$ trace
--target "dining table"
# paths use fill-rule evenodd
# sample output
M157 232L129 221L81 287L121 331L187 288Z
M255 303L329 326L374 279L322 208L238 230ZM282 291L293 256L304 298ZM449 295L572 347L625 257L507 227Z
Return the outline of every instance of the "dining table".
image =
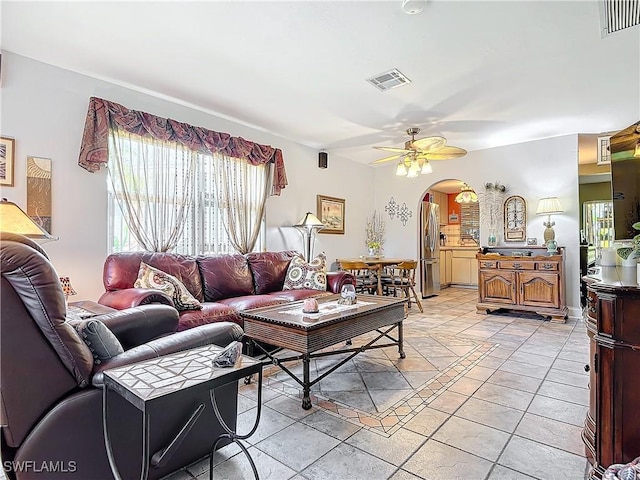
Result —
M380 256L362 256L355 258L340 258L336 259L336 262L339 266L341 262L363 262L372 270L377 271L377 287L376 292L378 295L382 295L382 277L383 269L386 267L397 265L404 262L413 261L413 259L403 258L396 258Z

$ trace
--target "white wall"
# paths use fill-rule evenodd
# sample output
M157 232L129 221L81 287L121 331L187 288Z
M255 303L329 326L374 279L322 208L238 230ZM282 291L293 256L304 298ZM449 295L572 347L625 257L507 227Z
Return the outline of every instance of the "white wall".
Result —
M577 144L577 135L472 152L462 159L433 163L434 174L413 179L395 177L394 166L375 169L329 154L329 169L317 169L317 151L274 135L235 123L202 111L106 82L47 65L3 51L0 117L0 133L16 139L15 187L1 187L0 195L26 207L25 164L28 155L51 158L53 162L53 234L60 239L44 245L59 273L70 276L80 299L97 299L102 292L102 265L107 254L106 231L106 170L91 174L77 165L79 149L89 96L98 96L132 108L272 145L283 150L289 183L280 197L270 197L267 206L267 250L302 249L301 236L291 226L307 211L315 212L317 194L346 198L346 235L318 235L315 251L325 251L330 262L341 256L358 256L364 252L365 222L375 209L382 212L387 224L386 256L418 256L418 219L420 199L433 183L450 178L464 180L480 193L486 181L499 181L509 186L509 193L524 196L528 209L528 236L542 238L543 219L534 215L539 197L558 196L567 212L554 217L558 242L567 247L567 302L570 307L579 306ZM406 203L413 215L404 227L397 218L390 220L384 209L392 196L399 204ZM481 235L484 244L487 235L484 230Z
M373 170L367 166L335 157L329 152L329 168L322 170L317 167L317 151L277 136L241 125L202 111L106 82L34 61L25 57L3 52L0 117L0 131L3 136L16 138L15 187L1 187L0 195L26 208L25 164L27 155L52 158L52 234L60 239L43 245L59 273L70 276L78 295L72 299L97 299L104 290L102 284L102 266L107 253L107 181L105 169L92 174L77 165L80 144L89 98L95 96L119 103L127 107L237 136L279 148L283 151L289 184L279 197L270 197L267 204L267 249L273 251L285 249L302 249L302 239L298 232L290 226L300 219L306 211L316 212L316 193L346 199L346 235L319 235L315 251L325 250L330 262L341 256L357 256L363 251L365 218L373 213ZM314 121L309 117L300 121Z
M418 233L420 204L425 192L434 184L445 179L458 179L468 183L477 193L484 192L484 183L497 181L508 186L508 195L521 195L527 203L527 237L538 237L538 243L542 244L543 224L547 217L535 216L539 198L557 196L565 210L564 214L554 215L556 239L560 245L566 247L566 296L571 316L579 316L579 228L578 175L578 135L572 135L472 152L460 159L432 163L433 173L429 175L420 175L416 178L396 177L394 173L395 165L375 170L375 208L383 213L392 196L397 203L406 203L413 213L404 228L398 219L391 220L388 215L384 214L387 226L387 240L384 253L389 256L406 256L419 258ZM481 244L486 246L488 231L484 224L481 228ZM510 246L524 245L510 242Z

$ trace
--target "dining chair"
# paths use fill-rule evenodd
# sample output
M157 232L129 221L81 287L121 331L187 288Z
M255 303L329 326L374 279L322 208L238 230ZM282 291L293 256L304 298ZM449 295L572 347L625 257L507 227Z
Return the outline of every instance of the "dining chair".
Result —
M341 270L348 272L352 274L356 280L355 288L357 293L363 293L374 294L377 288L377 278L375 275L376 270L372 270L366 263L359 261L343 261L339 262L340 271Z
M420 311L423 312L423 306L415 290L415 277L417 265L417 261L404 261L388 269L387 275L382 278L384 289L390 294L397 297L397 291L401 290L405 297L409 298L408 306L411 307L411 297L413 297Z

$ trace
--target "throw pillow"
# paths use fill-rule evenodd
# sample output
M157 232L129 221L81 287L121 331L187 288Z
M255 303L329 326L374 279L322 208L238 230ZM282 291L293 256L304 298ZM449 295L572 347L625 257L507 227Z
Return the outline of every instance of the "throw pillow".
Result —
M74 328L87 346L93 354L95 364L99 364L115 356L124 352L123 348L116 336L100 321L95 319L90 319L86 320L70 320L69 322Z
M284 283L283 290L306 289L312 289L326 291L326 255L320 252L309 264L300 256L293 257L288 268Z
M183 283L174 276L164 272L141 261L137 280L134 284L134 288L143 288L160 290L172 298L175 308L180 311L187 310L197 310L202 309L202 305L187 289Z

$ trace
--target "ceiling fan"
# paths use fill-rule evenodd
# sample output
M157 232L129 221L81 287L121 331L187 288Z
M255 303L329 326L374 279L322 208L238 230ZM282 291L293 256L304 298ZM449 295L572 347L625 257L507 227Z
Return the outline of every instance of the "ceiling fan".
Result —
M431 136L416 140L415 136L420 133L420 129L415 126L406 130L407 134L411 136L411 140L405 142L404 148L380 146L374 146L373 148L394 153L393 155L373 161L371 164L379 164L391 161L398 160L398 164L395 175L411 177L415 177L420 173L427 174L433 172L429 160L445 160L457 158L466 155L467 151L461 148L446 145L446 138L439 136Z

